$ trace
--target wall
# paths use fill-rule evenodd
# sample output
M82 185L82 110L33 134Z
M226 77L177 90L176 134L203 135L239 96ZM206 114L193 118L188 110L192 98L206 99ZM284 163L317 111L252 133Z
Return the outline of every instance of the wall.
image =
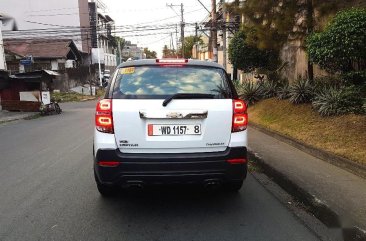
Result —
M61 32L54 34L54 37L63 38L72 38L75 42L76 46L81 50L82 48L81 33L76 31L81 27L79 13L84 14L89 14L86 12L79 10L79 2L88 0L0 0L0 6L1 12L11 16L15 19L19 30L44 29L61 28L64 26L74 26L74 27L71 33L67 33L66 29ZM4 30L10 30L10 25L8 26L4 26ZM23 33L17 37L23 38L27 36ZM65 27L68 31L72 29L69 27ZM4 32L4 39L8 35ZM36 37L42 37L38 33Z
M285 44L282 49L280 53L280 57L283 63L285 63L285 67L283 68L281 73L283 77L287 78L290 82L300 77L306 77L307 75L307 57L305 52L301 46L301 42L298 40L294 40L296 41L290 41Z
M307 67L308 58L302 42L299 40L289 40L283 47L280 53L280 57L283 62L287 63L281 74L290 81L293 81L299 78L307 78L308 76L307 72L308 66ZM327 9L328 14L321 13L319 9L315 9L315 14L316 18L315 25L315 31L321 31L329 22L332 17L337 12L342 9L353 7L366 7L366 0L354 0L342 1L338 0L333 2L334 5L332 10ZM330 74L321 69L316 65L314 65L314 77L326 76ZM332 1L328 1L328 5L329 3Z
M53 89L57 89L63 91L69 91L69 89L89 83L91 79L93 80L93 69L91 69L91 73L92 75L89 75L89 67L87 66L80 66L76 68L70 68L66 69L60 73L60 75L55 78L52 85Z
M84 30L81 31L82 41L82 51L87 52L89 52L91 47L91 41L89 40L91 37L91 35L86 29L90 28L89 11L88 0L78 0L79 10L79 12L80 26L86 30Z
M284 64L286 63L285 67L282 69L281 74L282 76L292 82L297 79L302 78L308 78L307 68L308 69L307 63L308 65L308 59L307 54L305 50L301 45L300 41L298 40L296 41L290 41L285 44L280 53L280 57ZM316 65L314 65L313 68L314 73L314 77L328 76L330 74Z

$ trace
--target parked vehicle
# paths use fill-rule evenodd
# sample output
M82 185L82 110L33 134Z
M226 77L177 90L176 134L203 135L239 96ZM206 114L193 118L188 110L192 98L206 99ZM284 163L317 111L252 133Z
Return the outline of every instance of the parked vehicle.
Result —
M48 104L42 104L41 103L40 110L41 115L46 115L59 114L63 111L62 110L59 105L58 102L53 99L50 100L52 101Z
M181 59L158 59L156 60L142 60L125 62L119 66L108 87L104 98L98 102L96 107L93 154L95 179L99 192L103 195L111 195L115 193L118 187L142 187L146 185L155 184L194 183L209 187L222 186L227 189L236 191L240 189L247 174L247 115L246 104L238 98L237 92L222 66L215 63L202 61Z
M103 75L103 79L109 80L110 76L110 70L105 70Z

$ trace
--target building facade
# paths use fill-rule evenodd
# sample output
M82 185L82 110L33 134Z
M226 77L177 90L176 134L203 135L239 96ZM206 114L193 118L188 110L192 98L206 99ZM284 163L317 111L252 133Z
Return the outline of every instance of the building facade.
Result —
M237 72L229 61L228 54L224 58L224 52L226 48L226 54L229 46L230 40L239 28L240 22L242 20L242 16L232 13L226 9L225 15L223 12L224 10L222 0L216 5L217 13L216 11L217 27L217 62L222 65L226 65L226 71L231 75L233 79L237 79L239 77ZM212 45L212 41L211 37L212 33L210 31L212 21L211 20L211 15L209 14L202 20L201 33L201 38L202 42L194 45L192 51L192 57L198 59L202 60L206 60L213 61L214 55ZM226 30L226 37L224 42L224 36L223 31Z
M61 1L57 0L22 0L18 1L8 0L0 0L0 6L1 12L13 18L19 31L10 31L14 23L3 26L3 35L4 39L19 38L25 39L40 38L57 39L55 38L72 39L80 52L86 53L90 55L90 60L84 63L98 64L101 63L103 70L104 68L113 69L116 65L115 47L113 44L114 21L106 13L106 7L102 0L65 0ZM100 62L98 59L98 47Z
M105 14L106 10L106 7L102 1L98 0L89 0L88 4L89 22L89 28L85 31L89 31L90 35L90 40L92 63L95 64L102 64L104 69L112 70L116 67L117 63L116 48L117 47L112 34L115 29L115 25L114 21L110 16Z
M122 57L123 61L125 61L129 59L137 60L140 59L144 59L145 57L144 51L143 48L137 46L137 44L132 44L131 41L127 41L126 40L125 45L122 51Z
M75 86L87 81L87 76L88 68L82 65L82 52L78 51L78 50L72 39L10 39L4 41L5 55L9 74L12 75L22 73L29 73L42 70L47 71L54 71L58 74L53 83L53 88L65 91Z

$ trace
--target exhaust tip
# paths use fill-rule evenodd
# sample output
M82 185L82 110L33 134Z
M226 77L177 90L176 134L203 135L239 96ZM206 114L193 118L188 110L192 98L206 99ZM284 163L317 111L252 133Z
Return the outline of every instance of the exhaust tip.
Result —
M129 181L123 186L129 189L136 190L140 190L144 189L144 183L141 181Z
M217 179L208 179L210 180L205 180L204 183L204 188L210 190L215 190L221 187L221 182Z

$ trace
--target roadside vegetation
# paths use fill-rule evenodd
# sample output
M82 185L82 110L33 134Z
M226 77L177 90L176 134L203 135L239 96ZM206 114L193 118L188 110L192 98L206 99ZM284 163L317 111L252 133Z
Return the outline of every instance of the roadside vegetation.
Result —
M310 145L366 165L366 43L366 8L349 8L334 15L327 24L320 28L314 29L314 23L307 21L308 27L312 32L297 32L302 35L303 42L309 58L308 69L308 76L290 82L280 77L280 71L283 66L278 60L277 54L281 44L272 45L265 41L271 32L266 33L262 27L263 19L242 27L240 32L231 40L229 51L229 57L234 66L245 72L256 72L258 76L263 75L258 81L237 83L236 84L240 97L246 101L249 106L249 116L251 122L291 137ZM287 12L288 16L283 19L265 19L273 25L281 27L284 21L293 21L292 12ZM329 75L320 77L313 77L313 68L314 64L326 71ZM290 28L283 28L277 33L282 33L282 38L278 37L280 41L286 41L288 37L294 34ZM253 4L248 6L260 9L261 6L250 0ZM288 4L287 8L292 9L300 6ZM310 15L308 20L313 20L314 15Z
M294 138L313 147L318 148L366 165L366 115L361 115L350 114L339 116L335 116L324 118L314 112L311 104L294 105L286 100L280 100L276 98L269 98L249 107L249 116L250 122L262 126L271 130Z
M74 102L92 100L98 98L104 95L104 90L97 90L97 92L96 96L85 95L74 92L53 92L52 94L52 98L56 100L56 101L60 103L65 102Z

